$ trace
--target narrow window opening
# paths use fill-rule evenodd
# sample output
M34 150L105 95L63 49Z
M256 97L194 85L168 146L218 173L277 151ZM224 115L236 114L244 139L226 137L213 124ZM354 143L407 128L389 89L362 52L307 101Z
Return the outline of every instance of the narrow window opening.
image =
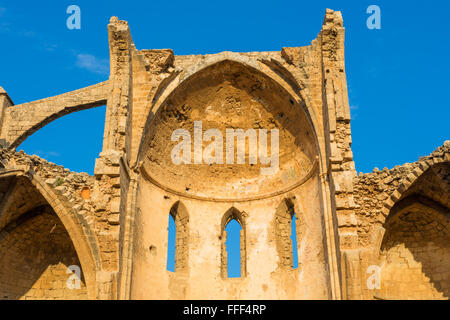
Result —
M274 221L275 225L276 247L279 257L279 268L288 268L292 270L300 269L298 249L299 245L298 241L301 240L304 228L304 223L301 218L302 214L295 211L294 204L291 199L284 199L277 208Z
M222 218L221 227L221 234L219 238L221 242L221 275L222 279L239 278L246 278L246 235L245 231L246 227L245 221L246 213L239 211L233 207L226 212Z
M171 207L169 214L168 228L167 249L167 258L166 269L171 272L180 273L184 273L188 271L189 245L189 217L186 208L182 203L178 201Z
M292 264L293 269L297 269L298 267L298 254L297 237L296 222L296 218L295 211L291 219L291 238L292 248L293 266Z
M241 232L242 228L240 224L233 218L227 225L225 229L227 237L226 239L227 263L227 278L241 278Z
M168 238L168 242L167 261L167 270L171 272L175 272L175 267L176 235L176 228L175 221L172 215L173 214L169 214Z

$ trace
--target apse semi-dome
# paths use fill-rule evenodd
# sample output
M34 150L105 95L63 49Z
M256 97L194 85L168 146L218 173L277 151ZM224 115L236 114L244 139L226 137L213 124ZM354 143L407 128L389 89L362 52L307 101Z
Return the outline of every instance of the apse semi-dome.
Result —
M313 130L304 110L304 102L294 98L282 87L274 81L260 72L237 62L226 60L203 69L183 82L179 87L170 94L154 116L148 136L144 161L144 170L149 177L168 189L201 197L223 199L263 197L291 188L307 178L317 161L318 151ZM178 164L172 160L173 149L184 139L172 139L172 135L179 129L186 130L191 143L189 164L184 163ZM250 140L247 136L245 142L245 158L243 164L237 164L238 142L237 138L230 141L230 129L235 131L240 129L245 133L249 129L253 129L257 139ZM202 136L211 129L216 129L222 135L206 141L204 137L200 142L203 159L202 164L195 161L195 123L201 125ZM222 164L205 162L209 145L215 142L216 138L221 139L222 154L210 153L222 160ZM259 154L251 146L258 145L263 142L267 142L267 156L274 161L263 165ZM234 151L234 164L227 163L227 150L230 146ZM272 150L272 141L278 138L278 150ZM257 163L249 159L256 154ZM265 130L266 136L260 133L261 129ZM272 135L273 129L278 132Z

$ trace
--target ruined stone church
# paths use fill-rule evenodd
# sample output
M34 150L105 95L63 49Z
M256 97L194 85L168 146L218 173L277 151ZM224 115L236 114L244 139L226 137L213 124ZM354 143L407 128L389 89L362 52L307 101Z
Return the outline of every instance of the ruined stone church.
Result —
M113 16L108 26L110 53L110 77L107 81L56 96L18 105L1 89L0 96L0 299L448 299L450 295L450 142L414 163L358 175L353 161L349 106L344 60L344 27L340 12L327 10L321 31L308 47L285 47L280 51L177 56L169 49L138 50L134 45L128 23ZM179 128L192 130L195 121L202 121L202 130L233 128L279 130L278 170L272 175L260 175L261 162L243 165L207 163L178 165L171 160L171 151L176 143L170 136ZM73 172L36 156L14 151L25 139L50 122L71 112L107 105L102 152L96 160L94 176ZM240 224L240 278L228 278L227 271L226 225L233 219ZM175 270L167 270L169 215L176 221ZM294 213L297 244L298 268L293 268L291 225Z

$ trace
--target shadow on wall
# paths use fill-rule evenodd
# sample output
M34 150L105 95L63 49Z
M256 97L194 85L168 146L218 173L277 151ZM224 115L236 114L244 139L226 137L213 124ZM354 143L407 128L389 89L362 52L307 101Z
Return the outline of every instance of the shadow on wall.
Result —
M317 141L304 101L297 101L287 90L261 72L236 62L227 60L219 62L194 74L172 91L163 104L148 119L140 157L144 162L144 169L154 179L168 188L184 194L187 187L191 194L199 194L211 198L223 197L232 198L242 198L242 193L251 196L271 193L275 190L281 190L296 183L309 172L318 153ZM227 129L255 130L251 141L261 141L261 136L256 134L259 129L267 130L266 141L272 138L271 130L279 130L279 138L277 164L272 160L271 164L281 169L275 174L267 175L263 183L259 183L253 188L231 188L230 185L241 184L240 180L262 181L261 172L269 166L258 161L250 165L250 158L254 159L254 151L244 151L243 164L238 166L226 160L227 150L226 136ZM194 165L193 153L186 152L185 165L175 164L172 158L172 152L183 141L191 144L195 123L201 120L202 132L213 129L217 130L217 143L213 143L219 152L215 152L214 166L202 161ZM179 129L185 130L187 139L172 140L172 134ZM203 140L202 147L203 155L208 154L206 146L212 146ZM266 151L266 155L272 154L271 140ZM181 150L178 155L185 155ZM233 151L233 158L238 151Z
M35 299L57 300L68 299L87 299L87 291L82 273L78 288L74 287L69 288L68 282L76 286L77 282L68 280L72 274L68 273L68 267L73 265L81 267L73 244L60 220L49 206L41 206L30 211L6 226L0 233L0 300Z
M382 268L380 298L385 299L450 299L450 217L449 210L430 200L424 199L419 196L412 196L402 201L409 204L387 223L386 230L381 249Z
M186 208L182 202L178 201L171 207L169 215L168 236L167 265L166 269L171 272L179 272L186 273L188 269L188 233L189 215Z

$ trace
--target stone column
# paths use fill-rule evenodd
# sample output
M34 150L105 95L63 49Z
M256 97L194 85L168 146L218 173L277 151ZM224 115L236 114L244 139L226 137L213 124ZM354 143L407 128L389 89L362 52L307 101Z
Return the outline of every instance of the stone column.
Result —
M96 161L95 172L96 175L110 175L115 176L119 174L120 168L119 160L125 151L125 138L127 117L131 98L130 85L131 81L131 53L132 41L130 32L127 21L121 21L116 17L112 17L108 26L110 51L110 85L111 91L107 101L107 108L106 113L103 145L103 149L99 157Z
M349 265L348 258L356 256L351 252L345 255L345 250L355 250L358 246L357 222L354 211L356 207L353 197L353 180L356 174L351 147L352 143L350 121L351 121L346 78L345 71L345 57L344 53L345 31L341 14L328 9L325 18L320 37L322 49L322 62L324 109L325 121L325 136L327 144L328 167L330 171L330 191L335 213L339 238L339 247L341 263L341 280L344 286L352 286L351 281L344 273L349 271L348 265L354 266L352 261ZM343 288L344 298L349 294L348 288Z
M103 146L102 152L96 160L94 172L96 179L93 198L98 199L97 214L106 218L109 226L108 230L103 232L100 237L106 245L114 243L117 250L113 255L105 256L103 278L98 280L102 285L98 293L99 298L118 299L118 294L117 290L119 281L118 276L120 260L119 245L121 217L126 214L126 206L122 203L127 192L121 185L122 183L121 165L125 165L122 158L126 152L125 141L127 122L131 100L131 50L133 46L130 32L127 21L121 21L116 17L112 17L108 26L110 53L110 91L107 101Z

